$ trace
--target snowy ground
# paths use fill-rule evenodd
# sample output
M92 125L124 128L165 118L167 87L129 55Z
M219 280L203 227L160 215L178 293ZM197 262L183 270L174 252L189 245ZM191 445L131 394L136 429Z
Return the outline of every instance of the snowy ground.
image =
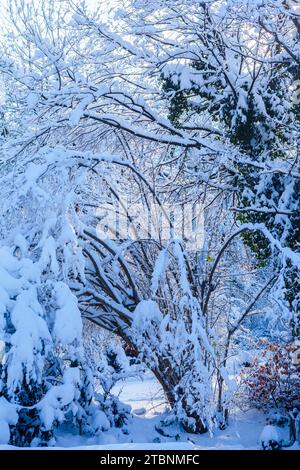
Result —
M57 444L55 448L68 448L98 450L126 449L130 450L147 449L170 449L228 450L259 449L258 439L263 428L266 423L264 415L256 411L241 412L237 411L231 416L228 428L224 431L216 431L214 436L204 435L194 435L183 432L178 428L166 428L172 437L165 437L158 433L155 427L160 425L161 413L165 412L166 406L162 391L154 377L148 373L143 380L135 378L129 379L126 383L120 384L114 389L114 393L119 395L120 399L132 407L133 417L128 426L128 436L118 430L108 431L97 437L89 438L72 434L69 430L61 428L57 435ZM7 449L12 447L0 445L0 449ZM295 445L292 449L299 449ZM283 433L281 437L287 437Z

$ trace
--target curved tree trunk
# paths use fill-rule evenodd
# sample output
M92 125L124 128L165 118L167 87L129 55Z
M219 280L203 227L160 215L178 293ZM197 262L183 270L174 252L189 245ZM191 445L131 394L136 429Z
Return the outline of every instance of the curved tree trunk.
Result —
M189 426L188 422L180 422L186 432L201 433L207 432L207 427L199 416L192 410L185 397L186 395L186 390L180 389L179 385L181 377L179 377L169 359L165 357L157 357L157 366L155 367L148 364L147 361L142 361L153 374L161 386L171 410L176 410L176 404L180 401L187 418L192 418L194 423L193 427ZM132 355L136 357L140 356L137 348L130 339L124 332L119 332L119 337L123 340L130 350Z

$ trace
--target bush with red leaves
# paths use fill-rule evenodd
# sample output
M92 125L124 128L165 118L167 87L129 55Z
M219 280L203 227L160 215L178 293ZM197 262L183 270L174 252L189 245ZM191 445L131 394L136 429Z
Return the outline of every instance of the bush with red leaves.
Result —
M300 364L296 364L293 360L296 348L293 344L286 345L271 343L266 340L261 340L259 346L260 350L253 359L249 366L242 369L240 373L242 394L250 404L256 408L265 410L275 408L285 410L290 410L294 408L300 408Z

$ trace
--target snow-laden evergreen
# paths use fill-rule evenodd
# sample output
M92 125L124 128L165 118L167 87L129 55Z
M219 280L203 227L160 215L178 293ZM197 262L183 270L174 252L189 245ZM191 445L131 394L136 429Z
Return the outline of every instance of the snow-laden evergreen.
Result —
M78 244L76 229L72 223L76 218L73 202L75 184L68 167L58 167L45 182L43 174L49 163L45 162L46 167L32 163L25 165L16 179L12 174L5 176L4 191L10 194L10 200L2 200L5 219L1 228L2 239L0 272L1 280L1 342L3 349L1 367L1 418L3 422L3 443L11 443L21 446L54 444L53 431L62 422L72 422L79 432L93 433L108 429L110 424L104 410L111 414L111 408L99 394L93 403L93 377L86 360L82 342L82 319L76 296L71 292L68 282L70 274L84 277L84 261L81 248ZM30 201L29 210L24 207L24 201ZM58 151L55 156L64 158Z

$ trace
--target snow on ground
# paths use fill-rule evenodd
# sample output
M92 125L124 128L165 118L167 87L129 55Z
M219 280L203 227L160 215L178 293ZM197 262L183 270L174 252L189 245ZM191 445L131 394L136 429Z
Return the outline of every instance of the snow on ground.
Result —
M112 392L119 397L120 401L130 405L134 414L139 414L139 412L143 407L146 411L145 416L149 418L156 414L164 412L167 408L167 403L162 388L152 373L148 371L145 374L143 378L132 377L123 382L118 383L113 389Z
M130 378L126 382L118 384L113 391L124 402L132 406L133 416L128 426L128 434L124 434L121 430L115 429L102 433L101 436L93 437L80 436L72 433L68 428L61 427L57 433L57 443L54 449L63 449L114 450L164 450L249 450L260 449L259 438L266 423L265 416L261 413L255 410L244 412L237 410L231 415L228 428L224 431L216 430L212 438L209 434L199 435L186 433L177 427L165 428L172 437L164 437L156 431L155 427L159 425L160 420L167 406L160 386L152 374L148 372L143 379L137 378ZM13 448L10 446L0 446L0 450ZM280 429L281 437L287 437ZM300 448L294 445L293 450Z

